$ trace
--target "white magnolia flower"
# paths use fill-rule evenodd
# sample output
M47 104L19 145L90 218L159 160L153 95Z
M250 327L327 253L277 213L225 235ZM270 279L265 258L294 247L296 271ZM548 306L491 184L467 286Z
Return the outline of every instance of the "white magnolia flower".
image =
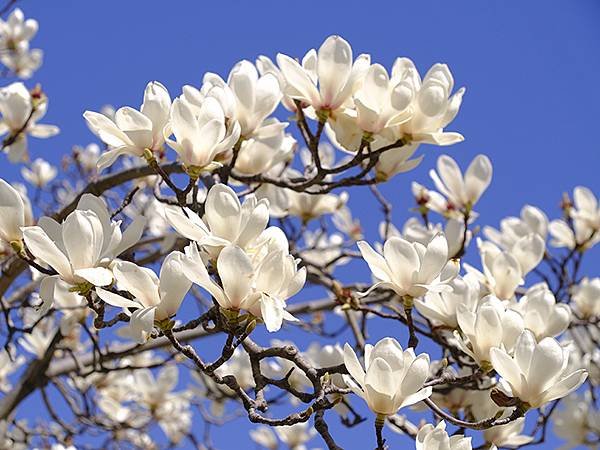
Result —
M571 318L571 312L569 307L565 304L557 304L555 297L545 284L539 284L528 289L525 295L521 297L517 303L510 305L510 308L520 313L524 320L525 329L526 328L533 332L538 341L546 337L555 337L561 334L568 328Z
M76 145L73 148L73 154L74 158L77 162L82 168L86 172L90 172L95 173L97 169L97 164L100 157L101 153L100 147L95 143L91 143L84 147Z
M548 219L544 212L534 206L526 205L521 210L520 217L507 217L500 222L500 230L497 230L492 227L485 226L483 230L484 235L491 241L502 249L510 251L516 244L521 239L533 233L538 235L542 240L546 240L548 229Z
M275 427L275 431L281 441L291 450L306 450L305 444L311 440L318 432L307 422L300 422L290 426L279 426Z
M205 213L202 219L190 209L171 206L165 206L165 216L168 222L183 236L206 248L212 257L216 257L222 248L228 245L236 245L246 250L250 250L264 240L272 231L266 229L269 218L269 204L267 200L257 200L254 195L247 195L241 204L237 195L229 186L222 184L217 184L210 189L207 195L205 205ZM287 248L287 239L284 247Z
M255 62L257 69L262 76L269 74L274 75L279 84L281 92L283 92L286 85L286 81L284 75L274 62L268 57L264 55L259 55ZM281 99L281 103L288 111L295 112L296 110L296 106L293 99L287 95L283 95ZM308 52L304 62L308 62L310 59L309 55L313 53ZM306 70L307 67L304 63L303 66Z
M57 329L55 328L52 316L34 327L31 333L24 333L22 337L18 339L18 342L22 348L33 355L38 359L43 359L46 351L55 337Z
M14 73L14 75L22 79L28 79L32 77L33 73L42 66L44 52L40 49L27 49L19 51L0 53L0 61Z
M316 111L324 110L335 111L349 101L353 93L369 66L370 60L369 55L361 55L353 62L352 48L341 36L331 36L326 39L317 52L313 50L309 51L304 58L301 65L292 58L281 53L277 55L277 63L286 82L284 93L291 98L300 101L303 105L310 106Z
M29 46L29 42L36 34L39 28L38 23L35 19L29 19L25 20L24 15L21 9L17 8L11 12L6 21L0 19L0 49L6 51L20 51L27 50Z
M297 293L304 285L306 278L306 268L297 269L297 260L280 250L268 253L265 257L254 261L241 247L230 245L222 249L217 259L216 266L223 287L219 286L209 275L196 246L193 244L185 248L189 260L183 266L183 271L190 280L207 290L224 310L237 311L244 310L263 320L268 331L273 332L281 328L283 320L297 321L292 315L286 311L286 300Z
M462 277L458 276L449 283L453 291L441 292L428 292L423 299L415 299L415 306L421 315L432 321L449 327L455 329L458 327L458 306L463 305L467 310L472 311L476 308L479 301L479 284L475 278L468 276Z
M573 302L571 305L574 309L576 313L584 319L600 316L600 278L592 278L584 277L580 282L571 288L571 294Z
M113 275L108 267L112 260L139 241L145 224L143 216L138 218L121 234L120 221L112 221L106 206L103 200L91 194L83 194L76 209L60 224L50 217L42 217L36 226L23 227L23 239L28 249L38 260L54 269L59 275L45 278L39 293L42 298L50 307L53 298L43 294L51 293L51 286L60 278L72 286L79 286L89 284L96 286L106 286L112 283Z
M21 228L31 223L31 210L29 204L24 202L21 194L12 186L4 180L0 178L0 240L8 244L14 241L20 241L23 235Z
M344 347L344 362L350 375L344 375L344 381L354 392L365 400L369 408L378 415L388 416L394 414L403 407L412 405L430 396L432 392L432 387L422 387L429 374L429 355L425 353L416 356L412 347L404 351L398 342L392 338L384 338L374 346L365 345L364 370L351 346L347 344Z
M588 395L582 396L573 393L561 402L562 408L557 411L553 417L554 429L555 434L568 442L562 447L563 449L574 448L580 445L584 445L594 441L593 436L600 434L600 413L593 406Z
M285 129L288 124L274 119L267 119L259 129L250 137L242 141L239 149L237 158L235 162L235 171L243 175L254 175L264 173L279 163L287 161L293 156L293 153L297 146L296 140L290 135L285 133Z
M386 241L383 247L383 255L378 253L365 241L358 242L358 246L361 253L378 282L374 284L370 290L380 287L386 287L392 289L400 296L420 297L429 291L439 292L450 290L449 282L458 274L458 265L452 261L448 261L448 246L444 235L439 233L425 246L417 242L411 243L399 237L392 237Z
M46 161L37 157L29 167L30 168L24 167L20 170L23 178L33 185L39 188L43 188L57 176L57 169Z
M513 396L526 403L528 407L537 408L551 401L565 396L577 389L585 380L588 375L584 369L568 372L567 364L569 351L561 346L555 339L548 337L537 343L532 331L524 330L516 341L514 356L510 356L505 349L497 347L491 349L490 354L492 366L501 377L510 385Z
M330 344L322 345L317 342L313 342L303 354L318 368L333 367L344 364L344 350L339 344L331 345ZM330 377L331 382L335 385L341 388L345 388L346 384L341 374L332 374Z
M440 421L435 428L432 424L427 424L422 427L417 434L415 445L416 450L472 450L471 437L466 437L462 435L457 435L449 436L445 430L446 426L445 421Z
M151 270L126 261L119 261L115 263L112 269L117 284L120 289L128 292L133 296L133 300L100 288L96 288L96 292L100 298L109 304L118 307L122 307L125 313L130 314L130 308L136 309L132 314L128 328L121 332L139 342L144 342L151 331L154 323L168 320L176 314L184 298L192 284L184 274L183 266L186 262L183 253L174 251L170 253L163 261L159 277Z
M396 77L390 78L385 68L378 64L374 64L369 67L359 88L354 94L353 98L356 110L356 123L364 132L376 134L389 127L400 125L410 119L412 115L411 103L415 96L415 86L408 80Z
M278 105L282 95L277 77L269 72L259 76L257 69L251 62L244 60L236 64L229 74L227 83L232 91L235 101L234 115L230 118L240 123L241 135L245 138L251 137L260 128L264 126L263 122L271 115Z
M164 133L167 143L178 155L183 164L190 170L195 172L209 171L221 165L217 160L219 156L231 150L240 137L240 127L237 121L232 129L227 129L226 114L221 103L214 97L203 98L200 106L192 104L183 96L174 100L170 114L170 122L165 128ZM176 140L169 139L172 134Z
M347 206L343 206L334 212L332 219L333 223L338 230L354 240L358 240L362 239L362 229L360 221L358 218L353 218L351 210Z
M411 89L416 92L411 106L413 110L411 119L401 124L395 133L398 138L402 138L409 142L420 142L438 145L449 145L460 142L464 139L459 133L451 132L445 132L444 128L453 121L459 110L465 90L461 88L451 96L454 85L454 80L448 66L444 64L436 64L431 67L422 81L413 62L407 58L398 58L395 62L392 69L392 78L404 80L412 85Z
M249 431L250 437L255 443L264 448L268 450L277 450L278 446L279 446L277 438L275 434L269 426L261 425L256 428Z
M285 191L286 197L286 206L284 207L289 215L298 217L307 222L325 215L334 213L345 205L348 199L348 194L343 191L340 195L332 194L323 194L315 195L304 192L297 192L289 189Z
M26 161L28 157L27 146L27 135L39 138L47 138L55 135L59 132L59 128L53 125L41 124L36 123L46 114L48 102L45 97L34 99L23 83L16 82L0 89L0 112L2 116L0 123L0 135L8 133L8 138L13 142L3 148L11 162Z
M586 222L579 219L573 219L573 229L562 219L552 221L549 225L549 232L552 238L550 242L551 245L558 248L565 247L571 250L577 248L584 250L593 247L596 243L600 242L600 233L593 230L588 227Z
M457 342L462 350L471 357L484 369L490 369L490 350L494 347L502 347L511 352L518 337L524 329L524 321L520 314L515 311L506 308L502 301L492 296L487 296L475 310L471 310L460 304L457 309L457 319L461 334L455 331ZM461 335L465 337L466 341L462 339Z
M437 161L437 172L431 169L430 174L438 191L446 197L448 203L452 208L469 212L490 184L492 176L492 166L490 160L484 155L479 155L472 161L464 175L464 177L456 162L450 157L446 155L441 155Z
M86 110L84 117L91 131L99 137L110 148L97 161L99 171L113 164L120 155L144 156L146 149L156 153L161 150L165 141L163 130L169 121L169 110L171 106L171 99L166 87L156 81L147 84L144 94L144 99L139 111L128 106L119 108L115 113L113 121L104 114Z
M448 219L444 227L440 224L429 223L425 225L415 217L411 217L405 223L402 229L402 233L395 232L390 235L396 235L402 237L410 242L418 242L426 246L438 233L443 232L448 243L448 253L449 257L455 257L459 251L463 246L463 242L465 234L464 230L465 226L463 220ZM471 232L467 230L465 248L471 240ZM382 232L382 227L380 224L380 234L385 240L385 236Z
M597 231L600 230L600 207L595 196L591 190L582 186L577 186L573 191L574 208L569 211L572 218L582 221L588 227L593 231Z

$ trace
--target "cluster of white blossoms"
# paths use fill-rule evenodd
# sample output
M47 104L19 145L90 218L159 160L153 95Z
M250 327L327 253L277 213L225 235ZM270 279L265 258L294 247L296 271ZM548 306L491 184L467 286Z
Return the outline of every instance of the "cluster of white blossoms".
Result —
M105 435L112 445L162 449L152 427L157 423L170 447L190 442L197 448L213 448L208 429L245 414L256 426L248 437L263 449L307 450L312 439L322 438L329 449L340 449L330 416L337 414L350 429L372 415L378 450L385 449L384 426L412 439L415 450L511 449L544 441L549 423L568 446L599 447L600 419L595 400L600 379L600 277L582 276L584 255L600 240L600 206L593 192L581 185L563 199L561 219L551 220L539 207L524 205L518 217L504 217L497 228L477 225L482 217L477 208L492 180L492 163L486 155L476 155L464 170L450 155L442 154L429 172L431 187L413 181L414 213L400 228L393 225L391 204L377 186L417 167L427 155L413 156L422 144L446 146L463 141L462 134L446 130L459 111L465 89L457 89L447 64L434 64L422 78L410 58L397 58L389 70L366 54L355 55L345 39L333 35L299 60L283 54L237 62L226 77L207 72L198 87L186 85L175 99L159 81L147 83L140 108L125 106L84 112L85 122L102 143L76 147L62 162L62 172L41 157L29 161L28 137L52 137L59 128L41 123L48 101L39 87L30 90L18 81L0 89L2 148L34 193L30 198L22 184L0 180L0 294L2 298L0 380L0 448L31 448L53 442L57 449L83 443L78 434ZM28 49L38 25L17 9L0 26L1 61L19 77L28 78L41 62L41 51ZM13 417L18 404L38 388L53 425L47 431ZM74 416L70 422L57 414L47 394L52 389ZM379 242L371 243L367 226L380 208ZM432 411L438 421L412 423L410 417L424 410ZM195 434L197 415L207 424L203 445ZM316 337L308 348L296 344L303 332ZM537 414L537 426L532 430L525 415ZM372 199L355 194L360 186ZM291 118L280 120L281 106ZM209 345L191 345L202 337Z

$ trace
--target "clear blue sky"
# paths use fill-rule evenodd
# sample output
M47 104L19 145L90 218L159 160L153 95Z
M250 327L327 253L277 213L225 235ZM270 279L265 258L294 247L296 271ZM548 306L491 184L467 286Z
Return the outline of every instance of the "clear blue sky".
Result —
M464 166L477 152L489 154L494 166L494 181L478 207L482 222L494 225L505 215L517 214L525 202L541 207L552 217L558 217L557 206L561 193L581 183L600 194L600 144L596 141L600 122L600 3L596 0L562 1L540 0L531 1L472 0L468 1L420 0L387 2L335 1L223 1L219 2L138 0L66 1L25 0L19 3L26 15L40 21L40 31L33 44L45 50L45 63L32 80L41 82L51 101L45 122L59 124L62 134L46 141L31 140L31 154L55 162L75 144L86 144L94 140L80 116L85 109L97 110L104 104L139 106L144 87L149 80L160 80L177 96L183 84L199 84L206 70L226 75L235 62L244 58L252 60L259 54L273 56L278 52L299 56L331 34L339 34L349 40L356 52L370 52L374 60L389 67L398 55L412 58L422 72L435 62L448 62L458 85L468 87L461 111L451 128L463 133L466 142L444 149ZM441 149L422 146L426 158L419 169L388 184L383 190L396 202L396 225L403 223L403 205L412 206L408 185L413 179L430 184L427 175ZM334 425L334 431L346 433L341 442L352 449L373 448L371 425L347 432ZM217 445L225 450L233 447L243 428L236 428L236 433L217 432ZM2 177L14 180L18 177L15 166L2 165ZM363 217L370 241L376 239L376 224ZM537 448L556 448L556 441Z

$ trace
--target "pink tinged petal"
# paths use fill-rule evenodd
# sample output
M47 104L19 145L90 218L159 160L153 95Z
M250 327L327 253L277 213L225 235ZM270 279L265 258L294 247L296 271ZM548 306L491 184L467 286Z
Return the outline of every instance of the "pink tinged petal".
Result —
M217 184L210 189L206 200L204 221L205 219L212 234L228 240L232 243L238 237L239 233L241 214L241 206L238 198L234 191L229 187L222 184Z
M284 302L278 299L262 293L260 301L260 307L262 318L268 331L273 332L277 331L281 328L283 320Z
M116 307L120 307L125 309L130 308L135 308L137 309L143 307L140 303L127 299L119 295L103 289L98 287L97 287L95 291L100 298L105 302L111 305Z
M164 212L165 212L165 216L170 225L182 236L192 240L198 241L204 238L210 234L210 232L198 215L188 208L182 210L181 207L169 205L165 205Z
M349 373L361 387L365 384L364 383L365 372L356 355L356 354L350 345L347 342L344 346L344 363Z
M162 265L159 280L159 285L160 303L157 309L157 319L161 319L171 317L175 315L190 288L192 283L185 275L183 271L184 257L183 253L179 252L171 252L165 259Z
M90 268L84 268L75 270L74 273L77 276L82 278L90 283L95 286L107 286L111 284L113 280L113 276L112 272L108 269L101 267L92 267Z
M286 81L285 93L291 97L316 107L320 107L320 96L314 83L304 69L293 59L286 55L277 54L277 62Z
M72 270L68 259L65 255L40 227L34 226L32 227L25 227L23 230L23 236L26 246L33 255L56 270L66 282L72 282Z
M23 200L17 190L4 180L0 178L0 239L9 242L13 240L20 240L22 236L21 227L25 226L25 212Z
M482 194L490 184L492 176L492 165L488 157L484 155L478 155L470 164L465 174L465 184L466 196L471 202L473 204L477 202Z
M339 36L329 36L319 49L317 62L318 66L317 69L322 103L321 107L336 109L346 99L339 96L347 83L350 77L352 69L352 50L349 44L344 39Z
M250 259L242 249L236 246L228 246L223 249L220 254L217 261L217 269L222 282L224 291L234 308L239 308L243 300L250 294L253 280L254 270Z
M91 131L95 134L106 144L113 147L132 146L134 145L130 138L113 123L109 118L102 114L90 111L86 111L83 115Z

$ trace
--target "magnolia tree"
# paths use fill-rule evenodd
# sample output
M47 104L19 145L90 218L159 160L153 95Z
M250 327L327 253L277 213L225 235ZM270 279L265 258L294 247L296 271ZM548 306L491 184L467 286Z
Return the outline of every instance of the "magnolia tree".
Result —
M85 111L84 118L99 143L77 148L64 157L62 172L34 155L41 144L28 139L52 137L59 128L41 123L49 101L42 90L17 81L0 89L2 147L9 161L20 165L24 182L0 180L1 335L0 397L0 448L170 448L178 445L215 449L210 433L215 426L234 427L246 419L249 433L236 434L241 448L359 448L345 438L344 428L362 427L371 437L369 448L404 448L452 450L535 447L554 433L570 448L600 445L600 418L595 401L600 381L600 279L580 276L583 257L600 239L600 208L593 192L582 186L563 198L558 218L551 220L538 208L525 204L519 217L506 217L498 225L482 226L476 204L492 180L492 163L481 154L463 171L450 156L440 155L427 187L416 183L395 206L380 193L378 186L417 167L431 146L447 146L464 140L460 133L445 131L460 110L464 88L456 90L448 66L436 63L422 77L409 58L397 58L390 71L364 54L356 56L345 39L333 35L299 59L284 54L236 63L226 78L207 72L200 86L185 86L175 97L157 80L146 85L141 106ZM9 75L27 79L41 63L41 50L29 50L38 24L16 8L0 26L1 60ZM380 217L379 240L363 241L360 223L346 205L350 193L360 197L359 212ZM392 218L392 206L409 209L415 214L398 229ZM475 266L463 262L469 253L481 257Z

